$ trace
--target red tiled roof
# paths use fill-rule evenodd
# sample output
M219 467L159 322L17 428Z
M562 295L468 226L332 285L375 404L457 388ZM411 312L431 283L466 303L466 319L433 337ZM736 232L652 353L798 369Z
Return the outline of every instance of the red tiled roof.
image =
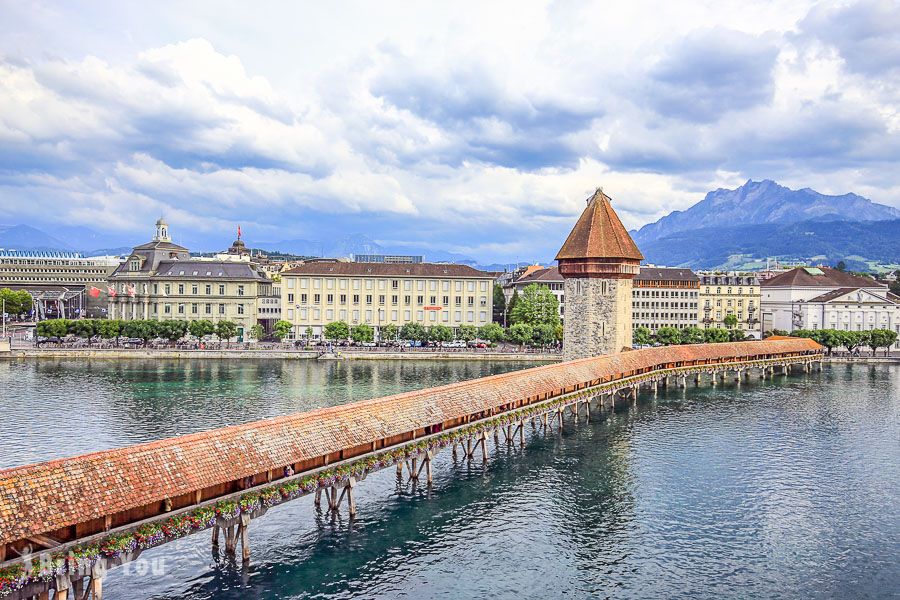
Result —
M422 263L414 264L370 263L330 262L322 261L320 262L309 262L288 270L282 271L281 275L310 275L355 276L416 277L455 277L496 279L498 273L481 271L467 265L455 264Z
M516 280L515 284L539 282L544 281L561 282L565 280L563 278L559 273L558 267L552 267L534 271Z
M785 340L661 347L577 360L333 407L137 445L0 471L0 544L137 507L348 448L372 442L545 393L655 365L713 358L734 358L821 349L809 339L791 338Z
M885 286L881 283L868 278L856 276L848 273L826 267L817 267L823 275L816 275L810 274L807 268L800 267L759 282L762 287L817 287L856 288L863 287L872 288Z
M586 208L558 253L555 259L606 258L620 258L638 260L643 260L643 256L611 206L609 198L598 189L590 199Z

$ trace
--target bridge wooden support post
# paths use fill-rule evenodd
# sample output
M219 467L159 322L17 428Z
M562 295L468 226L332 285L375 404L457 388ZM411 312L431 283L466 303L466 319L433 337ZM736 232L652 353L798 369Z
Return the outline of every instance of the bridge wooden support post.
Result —
M74 581L72 582L73 600L81 600L85 597L84 590L84 578L79 577Z
M715 386L717 382L717 372L713 371L711 374L711 385Z
M403 467L403 461L399 461L397 464L397 473L398 475L402 475Z
M615 408L615 393L612 393L608 396L610 396L610 401L611 409L614 410Z
M250 557L250 551L248 530L251 518L249 514L240 514L240 523L239 528L242 547L242 559L245 563L249 561Z
M54 600L67 600L71 581L69 575L61 575L56 577L54 583L53 588L55 591Z
M663 385L663 387L668 388L669 384L669 377L668 375L664 376L664 377L662 381Z
M432 465L433 453L429 449L423 458L421 467L418 469L420 474L422 469L426 469L427 482L430 486L433 482L432 473ZM418 475L417 473L416 479L418 479Z
M321 498L322 490L321 488L317 488L315 494L314 504L317 508L321 505Z
M524 435L525 426L525 422L526 421L522 420L519 426L520 444L524 447L525 440Z
M102 600L102 581L103 577L102 568L96 564L92 567L90 589L91 596L93 600Z
M482 432L481 436L480 445L481 445L483 461L487 461L488 459L486 447L486 433Z
M233 556L235 552L235 535L234 526L228 526L224 528L225 542L225 551L227 555Z
M220 528L218 524L214 524L212 530L212 545L214 549L217 549L219 545L219 533Z
M698 386L701 382L701 376L699 372L695 375L695 382Z
M652 383L652 390L654 393L655 396L658 392L658 384L656 380L655 379Z
M686 376L683 376L679 379L681 379L680 386L682 389L686 389Z
M638 389L636 385L631 387L631 392L632 400L635 405L637 402L637 393Z

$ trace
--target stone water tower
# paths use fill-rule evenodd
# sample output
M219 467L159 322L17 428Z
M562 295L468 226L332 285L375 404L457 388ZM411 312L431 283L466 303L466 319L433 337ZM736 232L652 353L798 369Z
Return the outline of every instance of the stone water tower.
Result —
M560 273L565 280L565 311L563 349L563 361L619 352L632 346L632 280L638 273L642 255L611 206L610 199L599 188L587 202L587 206L556 257Z

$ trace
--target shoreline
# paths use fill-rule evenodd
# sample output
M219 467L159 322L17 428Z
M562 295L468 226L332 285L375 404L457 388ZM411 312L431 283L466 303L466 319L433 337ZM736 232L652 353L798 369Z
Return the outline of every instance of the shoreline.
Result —
M83 349L65 348L57 349L15 348L8 352L0 353L0 359L64 358L133 359L221 359L225 360L246 359L318 360L320 355L319 351L289 350L176 350L134 349ZM328 356L320 359L333 361L346 360L481 360L537 362L561 362L561 356L557 354L523 353L434 352L349 352L341 352L339 356Z

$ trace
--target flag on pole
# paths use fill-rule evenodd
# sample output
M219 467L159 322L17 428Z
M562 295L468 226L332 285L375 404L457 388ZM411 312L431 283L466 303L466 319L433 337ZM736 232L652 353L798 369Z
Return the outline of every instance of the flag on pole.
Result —
M107 289L108 295L114 298L116 294L115 289L111 287L107 286Z
M95 298L99 296L101 290L91 285L89 293L92 297L96 297Z
M135 295L135 291L133 287L131 286L126 285L126 289L129 295L129 296L134 297Z

